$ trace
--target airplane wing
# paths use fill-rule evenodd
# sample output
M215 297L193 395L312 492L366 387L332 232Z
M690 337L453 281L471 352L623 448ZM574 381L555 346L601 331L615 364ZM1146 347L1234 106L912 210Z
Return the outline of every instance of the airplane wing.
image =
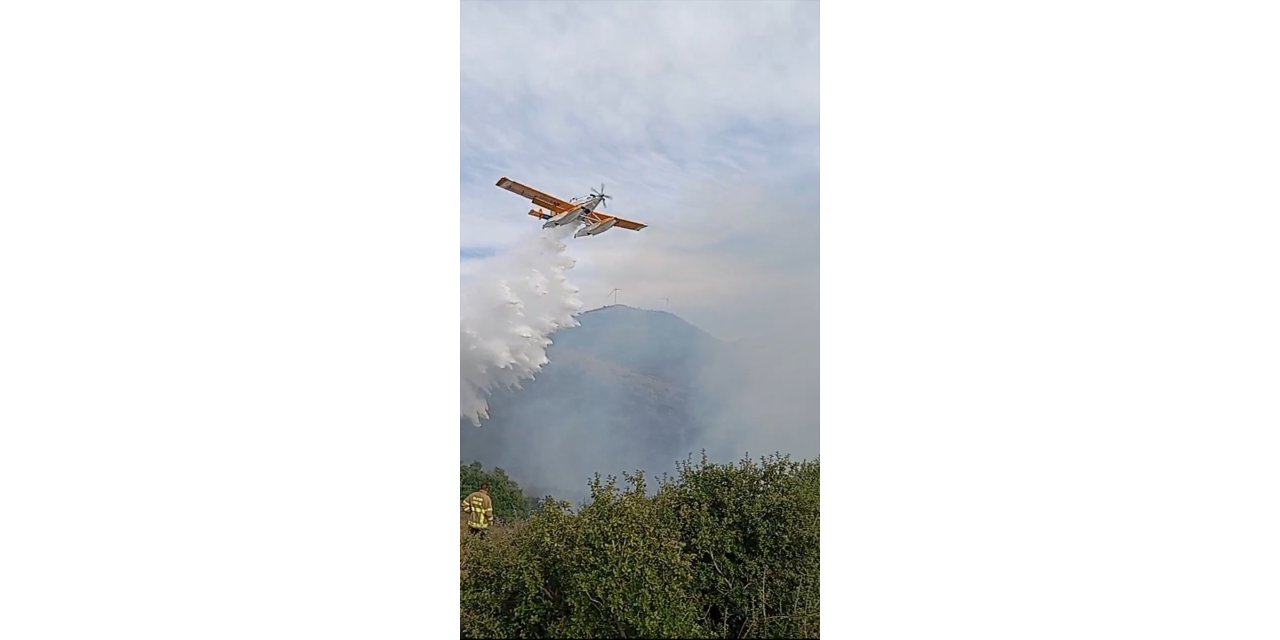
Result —
M593 211L591 217L593 222L600 222L612 219L616 220L614 227L627 229L637 231L648 226L645 224L602 213L598 211Z
M574 207L570 203L507 178L503 176L495 185L529 199L536 205L558 212L564 212Z

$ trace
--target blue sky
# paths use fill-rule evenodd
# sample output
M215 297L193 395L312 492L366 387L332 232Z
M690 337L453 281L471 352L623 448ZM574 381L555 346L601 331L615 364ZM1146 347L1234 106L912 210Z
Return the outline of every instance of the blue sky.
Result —
M651 225L637 234L616 230L597 237L571 240L569 252L578 262L571 276L587 309L604 304L611 289L621 287L620 303L668 309L723 337L758 335L789 321L779 308L812 308L815 334L818 278L818 2L470 2L461 4L461 256L464 281L472 266L537 231L537 221L525 215L530 203L493 185L503 175L567 199L604 184L612 198L607 211Z

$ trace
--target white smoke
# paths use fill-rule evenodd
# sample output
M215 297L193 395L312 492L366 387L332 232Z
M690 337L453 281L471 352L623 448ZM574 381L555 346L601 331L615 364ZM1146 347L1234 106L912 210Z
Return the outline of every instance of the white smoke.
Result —
M498 387L519 387L520 381L530 379L547 363L546 349L551 343L550 335L560 328L578 326L574 315L582 306L576 295L578 290L567 281L566 272L574 266L574 261L564 253L565 246L562 241L578 225L565 225L544 231L490 261L461 292L461 415L477 426L488 417L488 397Z

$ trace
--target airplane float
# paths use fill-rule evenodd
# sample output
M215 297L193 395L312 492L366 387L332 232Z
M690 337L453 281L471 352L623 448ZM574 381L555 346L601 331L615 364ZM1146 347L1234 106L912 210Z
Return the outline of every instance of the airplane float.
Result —
M603 208L605 201L613 196L604 195L604 184L599 191L592 189L590 195L565 201L512 180L503 176L495 185L529 199L539 208L528 211L529 215L545 220L543 229L580 222L585 225L575 233L574 237L597 235L615 227L638 231L648 225L595 211L597 207Z

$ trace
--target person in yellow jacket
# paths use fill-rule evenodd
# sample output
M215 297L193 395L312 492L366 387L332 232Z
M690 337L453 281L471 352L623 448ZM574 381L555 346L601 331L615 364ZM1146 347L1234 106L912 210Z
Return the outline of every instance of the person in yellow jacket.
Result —
M483 536L488 530L494 518L491 498L489 494L489 484L484 482L479 490L468 495L462 502L462 512L469 514L467 525L471 534Z

